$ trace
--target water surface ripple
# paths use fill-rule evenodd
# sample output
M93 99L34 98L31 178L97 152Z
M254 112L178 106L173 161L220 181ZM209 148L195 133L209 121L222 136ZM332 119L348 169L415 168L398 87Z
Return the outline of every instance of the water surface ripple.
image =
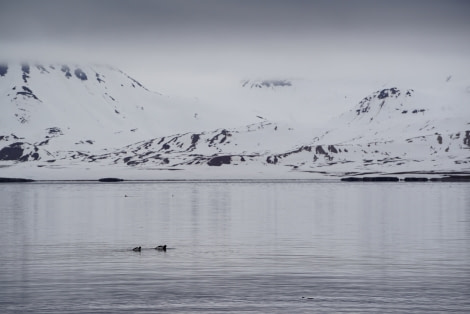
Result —
M329 313L333 312L358 313L413 313L470 312L470 185L465 183L399 183L259 182L56 183L0 184L0 307L3 313L99 313L192 312ZM164 252L153 250L158 244L167 244L169 248ZM132 252L134 246L142 246L142 252Z

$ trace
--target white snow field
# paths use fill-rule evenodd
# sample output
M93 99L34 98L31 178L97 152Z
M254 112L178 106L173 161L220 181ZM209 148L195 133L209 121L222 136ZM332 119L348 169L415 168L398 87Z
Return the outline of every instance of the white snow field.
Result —
M470 80L447 77L429 86L387 86L372 90L359 101L343 96L350 87L340 85L319 88L315 81L295 79L243 80L228 90L217 90L203 98L185 98L180 95L170 96L151 91L119 69L108 66L88 65L0 64L0 177L16 177L49 180L83 180L113 177L138 180L199 179L315 179L367 174L423 175L470 174ZM346 112L339 112L348 105Z

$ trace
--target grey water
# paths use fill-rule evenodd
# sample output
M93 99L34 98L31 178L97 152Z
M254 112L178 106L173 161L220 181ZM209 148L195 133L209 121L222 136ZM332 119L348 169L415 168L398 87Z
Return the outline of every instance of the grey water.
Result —
M0 185L0 308L2 313L97 313L190 312L311 313L353 312L394 313L470 312L470 183L352 183L334 182L258 181L251 182L36 183ZM152 248L163 244L169 245L165 253ZM142 246L142 252L132 252L134 246Z

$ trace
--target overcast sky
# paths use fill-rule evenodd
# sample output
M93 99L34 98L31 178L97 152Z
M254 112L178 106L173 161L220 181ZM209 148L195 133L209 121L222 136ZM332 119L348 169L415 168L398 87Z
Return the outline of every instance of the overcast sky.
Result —
M326 0L322 1L286 0L240 0L236 1L210 0L174 0L162 1L140 0L82 0L78 1L48 0L0 0L0 52L6 59L14 57L65 61L109 63L124 70L154 90L172 91L187 86L194 80L201 84L214 84L226 78L242 79L251 77L304 78L314 77L335 80L390 80L413 79L438 75L470 73L470 1L464 0L383 1L379 0Z

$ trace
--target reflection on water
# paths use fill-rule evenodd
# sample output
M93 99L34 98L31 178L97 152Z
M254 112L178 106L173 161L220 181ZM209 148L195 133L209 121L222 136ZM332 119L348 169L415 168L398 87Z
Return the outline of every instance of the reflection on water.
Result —
M450 311L465 313L470 309L470 185L463 183L390 183L260 182L80 183L0 184L0 306L3 312L134 312L239 312L393 312L422 313ZM168 244L167 253L152 249L160 244ZM132 252L134 246L142 246L142 252Z

